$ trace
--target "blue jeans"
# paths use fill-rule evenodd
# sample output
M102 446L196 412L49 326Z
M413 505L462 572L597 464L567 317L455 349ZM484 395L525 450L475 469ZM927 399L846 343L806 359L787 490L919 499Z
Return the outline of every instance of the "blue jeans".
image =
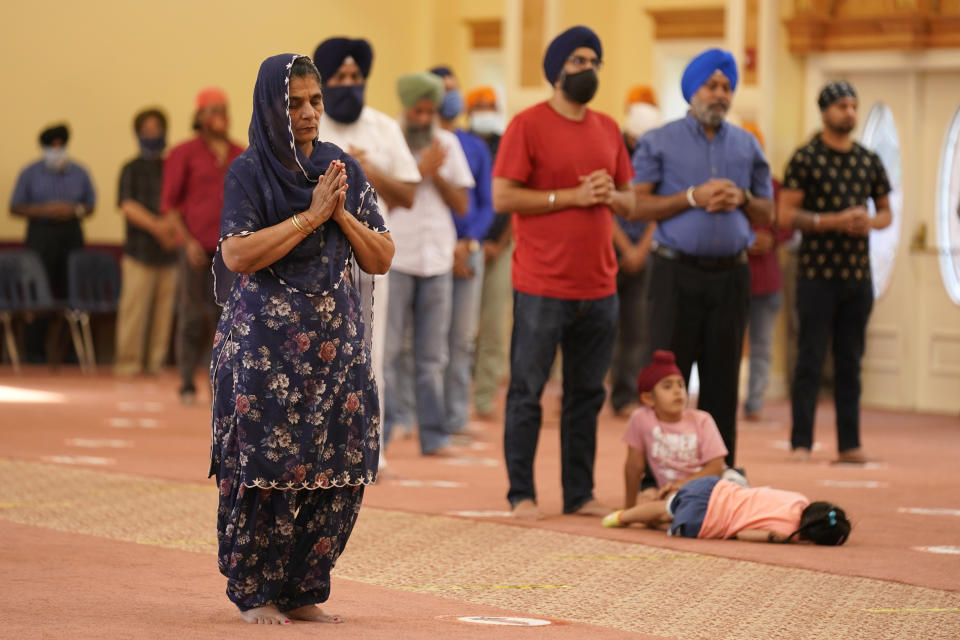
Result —
M513 506L523 500L536 500L533 466L542 420L541 396L559 345L563 359L563 393L560 432L564 513L575 511L593 498L593 477L597 430L597 416L605 400L604 377L609 367L616 333L619 301L616 295L594 300L567 300L529 295L514 291L514 321L511 342L511 373L506 405L504 447L510 487L507 497Z
M746 414L755 414L762 410L764 403L764 396L768 383L771 359L773 332L777 316L782 305L782 295L779 291L771 294L750 296L748 330L750 350L749 355L749 374L748 393L744 408Z
M445 399L447 426L447 432L453 434L464 430L467 424L471 386L471 378L477 334L477 327L479 315L479 306L483 282L484 256L481 248L468 255L467 263L475 275L469 278L453 277L453 286L451 320L449 335L449 363L447 367L445 379Z
M403 401L398 393L402 388L401 384L404 337L408 324L412 323L416 411L422 452L428 454L448 444L444 400L444 374L448 360L448 340L452 291L452 277L450 273L429 277L414 276L397 271L389 271L389 294L384 365L385 391L384 443L389 443L392 427L402 415Z
M701 529L708 507L710 497L715 486L720 481L720 476L705 476L691 481L682 486L669 502L667 508L673 518L670 528L670 535L691 538L697 538Z

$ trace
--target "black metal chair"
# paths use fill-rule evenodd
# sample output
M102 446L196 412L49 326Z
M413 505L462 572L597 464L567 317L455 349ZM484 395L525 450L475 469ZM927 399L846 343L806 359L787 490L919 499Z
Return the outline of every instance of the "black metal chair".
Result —
M20 369L19 354L13 330L12 320L15 315L23 315L28 318L34 314L60 311L62 307L54 301L45 269L37 253L28 249L0 249L0 321L3 325L6 346L15 372L19 373Z
M110 253L82 249L71 252L68 258L68 297L65 313L81 367L85 371L93 371L96 367L95 347L90 326L90 314L116 313L120 292L120 276L116 260Z

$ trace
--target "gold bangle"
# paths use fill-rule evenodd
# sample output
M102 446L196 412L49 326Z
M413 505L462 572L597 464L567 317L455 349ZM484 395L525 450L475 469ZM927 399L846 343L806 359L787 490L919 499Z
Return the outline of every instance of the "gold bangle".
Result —
M307 230L304 225L299 219L299 214L295 213L290 219L292 223L298 231L304 235L309 235L313 232Z

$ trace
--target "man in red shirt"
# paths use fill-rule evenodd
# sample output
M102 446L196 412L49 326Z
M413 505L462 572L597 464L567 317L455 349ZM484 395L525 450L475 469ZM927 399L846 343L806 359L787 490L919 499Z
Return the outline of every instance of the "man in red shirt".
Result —
M515 518L540 519L533 478L533 464L542 418L540 399L559 345L563 356L563 401L561 421L563 512L599 516L608 510L593 497L593 472L596 442L597 415L606 397L602 379L609 367L616 330L618 303L616 291L617 261L613 246L613 214L633 217L632 169L615 120L585 107L596 92L602 56L601 41L591 29L577 25L556 37L546 51L543 67L554 93L551 98L516 115L502 139L494 170L493 197L495 210L512 212L516 246L513 258L514 322L511 349L511 375L506 408L504 444L510 487L508 494Z
M171 215L183 238L178 278L178 322L175 343L176 357L181 376L180 399L186 405L196 401L195 370L209 354L212 332L219 314L214 298L214 288L211 264L219 239L224 180L230 164L244 149L228 139L229 124L226 95L220 88L206 88L197 95L194 125L198 135L172 149L165 162L161 198L161 213Z

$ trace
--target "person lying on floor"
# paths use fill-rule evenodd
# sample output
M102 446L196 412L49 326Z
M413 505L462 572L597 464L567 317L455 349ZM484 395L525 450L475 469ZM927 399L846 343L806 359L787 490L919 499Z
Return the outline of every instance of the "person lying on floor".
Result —
M641 371L637 380L640 406L631 416L622 440L627 446L627 456L624 466L625 488L624 508L629 509L638 503L659 500L676 491L686 483L697 478L719 475L746 486L746 479L737 471L726 468L724 459L728 452L715 421L708 412L687 407L688 395L683 377L672 352L658 349L653 355L651 363Z
M809 541L819 545L841 545L848 539L851 527L844 511L834 504L820 501L811 503L803 494L766 487L748 488L716 476L699 478L687 483L667 499L643 503L628 509L616 511L606 516L601 523L608 527L622 527L637 523L653 528L669 525L669 535L705 539L735 539L758 542L778 542Z

